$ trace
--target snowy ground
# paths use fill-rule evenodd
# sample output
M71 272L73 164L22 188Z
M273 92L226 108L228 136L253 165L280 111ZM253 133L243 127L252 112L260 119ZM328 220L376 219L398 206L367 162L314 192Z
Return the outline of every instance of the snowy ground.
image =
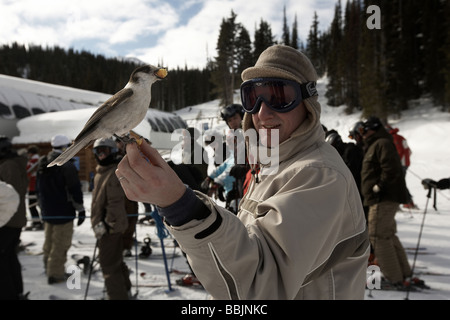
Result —
M415 275L423 279L432 289L419 292L409 292L408 300L450 300L450 190L437 192L437 211L433 207L433 198L429 199L420 182L425 178L439 179L450 176L449 164L450 154L448 147L450 143L450 114L441 112L439 108L431 105L428 100L419 100L413 109L403 113L401 119L392 119L391 125L400 129L399 133L407 139L412 151L412 164L406 176L409 189L419 210L397 212L398 236L405 247L415 249L418 243L420 231L423 224L419 247L427 248L418 254L414 267ZM148 225L137 225L137 238L141 243L148 235L151 239L153 254L147 259L128 258L126 261L132 272L130 277L133 284L133 293L138 292L138 300L207 300L211 297L205 290L177 286L174 282L184 274L169 273L171 289L170 291L159 239L156 233L156 228ZM44 238L44 231L23 231L21 238L24 243L35 242L24 252L20 253L20 260L22 264L25 292L29 291L31 300L48 300L51 294L67 300L84 300L88 279L87 275L81 274L80 288L69 289L66 284L48 285L44 274L41 251ZM346 142L349 128L359 119L360 114L345 115L343 107L337 108L327 107L322 98L322 123L330 129L336 129ZM68 253L67 268L76 262L70 257L74 254L93 257L95 239L88 219L82 226L74 228L73 245ZM173 239L169 237L164 240L167 265L168 269L187 271L188 267L180 249L173 247ZM365 300L402 300L406 298L406 292L367 290ZM104 286L101 272L97 271L91 276L87 299L102 299ZM408 250L408 256L412 266L414 262L414 250ZM85 193L86 208L90 207L90 193ZM319 92L324 92L325 82L319 82ZM137 249L139 254L142 242ZM140 212L145 212L142 205Z
M169 273L170 281L170 289L166 272L161 245L161 241L158 237L156 227L146 223L136 225L137 238L139 242L137 246L137 254L141 253L141 248L144 244L144 238L150 237L151 241L152 254L147 258L135 259L136 247L132 250L134 257L126 258L126 262L131 271L130 279L133 285L132 294L138 293L138 299L150 300L185 299L203 300L210 298L205 290L181 287L176 285L176 279L181 278L185 274ZM48 285L44 272L42 258L42 246L44 239L44 231L23 231L21 238L24 243L33 242L37 244L28 247L26 251L20 254L20 260L23 266L23 274L25 291L30 291L30 300L45 300L50 299L50 295L55 295L62 299L75 300L84 300L89 276L81 273L81 288L68 289L66 283L52 285ZM66 269L71 265L76 265L76 260L81 256L88 256L91 260L94 254L95 238L88 219L80 226L74 228L72 246L68 253L68 260L66 264ZM186 261L179 248L174 246L173 238L169 234L168 238L163 239L168 269L188 272ZM86 299L104 299L104 292L103 277L98 265L94 264L94 272L91 277ZM84 198L85 203L89 205L91 198L91 193L85 193ZM140 205L140 212L144 212L144 207ZM74 260L71 255L77 255ZM74 277L72 283L76 283Z

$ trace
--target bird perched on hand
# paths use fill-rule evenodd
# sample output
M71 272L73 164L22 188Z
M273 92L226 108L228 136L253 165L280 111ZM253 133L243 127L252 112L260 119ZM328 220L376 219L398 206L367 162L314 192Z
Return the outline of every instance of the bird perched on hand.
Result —
M99 138L122 137L128 133L140 123L144 118L148 110L151 99L151 88L152 84L159 80L164 79L167 75L167 69L149 65L136 68L132 73L126 86L115 94L100 106L95 111L86 123L84 127L75 139L74 143L53 161L47 166L50 167L56 165L61 166L76 155L81 149L88 146Z

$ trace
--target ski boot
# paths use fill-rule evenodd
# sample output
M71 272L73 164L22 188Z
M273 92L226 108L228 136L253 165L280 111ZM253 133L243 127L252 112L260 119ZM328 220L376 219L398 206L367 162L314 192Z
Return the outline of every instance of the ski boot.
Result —
M140 258L147 258L152 254L152 250L150 246L151 241L150 237L145 237L144 240L145 245L141 247L141 252L139 255Z

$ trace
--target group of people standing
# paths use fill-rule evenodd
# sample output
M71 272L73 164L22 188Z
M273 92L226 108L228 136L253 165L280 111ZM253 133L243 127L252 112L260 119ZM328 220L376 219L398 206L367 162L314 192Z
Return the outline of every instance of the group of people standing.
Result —
M2 222L0 229L0 300L27 299L28 294L24 294L23 282L20 263L17 254L22 229L27 230L44 230L45 238L43 246L43 266L49 285L67 281L68 275L65 270L68 251L71 247L75 221L77 226L82 225L86 218L82 187L78 174L78 170L73 161L69 161L61 166L46 166L72 144L66 135L54 135L51 140L52 150L46 155L40 156L38 147L31 145L27 150L28 159L14 151L8 137L0 137L0 180L5 191L2 195L8 195L7 199L2 199ZM94 143L93 151L97 164L92 195L91 220L99 251L98 258L105 281L107 299L122 300L130 298L131 283L129 277L129 271L123 259L124 249L131 249L138 210L137 202L128 200L114 172L124 154L119 142L112 139L99 139ZM26 197L28 195L31 223L27 228L26 207ZM14 212L4 221L3 210Z
M94 142L94 153L98 163L92 198L91 221L97 240L107 293L111 299L128 299L129 280L121 258L122 242L118 234L124 231L128 222L126 218L125 198L154 205L169 231L183 250L195 275L211 296L216 299L364 299L367 277L367 268L371 247L386 280L402 289L413 284L423 285L419 279L411 279L411 270L404 250L396 234L395 215L399 205L409 200L401 162L391 137L377 117L371 117L355 126L353 134L358 135L362 151L352 150L362 158L359 170L353 171L326 139L320 119L321 111L316 84L318 76L310 60L297 49L283 45L273 45L262 52L255 65L243 70L240 90L243 113L237 120L244 133L255 133L256 141L247 141L246 150L249 167L239 168L240 178L245 176L237 210L230 205L226 208L215 201L193 179L190 183L176 170L186 168L169 163L148 143L129 143L123 156L119 157L111 141L105 139ZM17 243L20 232L25 223L25 203L21 201L17 217L8 222L9 229L0 228L1 263L0 268L1 289L8 284L3 275L12 274L3 260L6 245ZM79 225L83 220L83 201L77 186L73 196L63 198L70 210L70 229L77 211ZM277 156L276 171L259 157L261 149ZM23 163L24 180L15 186L24 199L27 185L26 172ZM66 170L69 177L75 173L69 162L62 166L43 169ZM448 181L427 183L431 186L449 186ZM42 214L46 229L51 220L45 214L45 205ZM21 293L21 287L9 290L17 298ZM215 180L206 173L204 186ZM13 182L8 175L1 173L1 180ZM68 144L53 145L55 153ZM51 249L46 260L50 272ZM192 164L200 164L193 158L185 160ZM20 166L20 161L15 161L7 166ZM68 216L52 220L62 223ZM231 117L225 119L231 130ZM1 167L7 161L2 154ZM61 276L58 270L54 277L59 280ZM10 264L19 264L16 257ZM38 170L38 199L40 186ZM111 284L112 279L123 279ZM62 209L56 214L63 215Z
M413 206L412 198L406 186L405 175L410 162L409 156L411 152L404 138L398 134L398 130L386 125L377 117L371 116L363 121L359 121L350 128L348 136L357 143L344 143L338 133L334 130L326 130L326 141L335 147L351 171L359 188L368 224L369 236L371 244L371 253L368 264L378 264L387 285L392 285L402 290L415 285L424 286L424 281L412 276L412 271L405 251L396 233L396 226L395 215L402 203L407 207Z

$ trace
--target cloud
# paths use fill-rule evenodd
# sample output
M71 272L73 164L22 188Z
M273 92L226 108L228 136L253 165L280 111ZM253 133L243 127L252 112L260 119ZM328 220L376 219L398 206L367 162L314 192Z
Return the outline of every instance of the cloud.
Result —
M277 40L281 38L283 18L283 5L279 1L241 0L168 0L79 0L75 2L71 0L0 0L0 44L9 44L13 42L54 46L87 51L108 56L121 56L136 57L148 63L154 64L163 60L165 65L174 68L178 66L183 67L203 68L208 59L215 57L217 41L222 20L230 17L232 9L237 15L237 22L242 23L253 39L255 29L259 24L261 19L269 23ZM314 10L318 12L321 28L328 27L334 11L334 0L286 0L286 14L291 30L295 15L297 15L299 33L301 41L306 41L306 36L312 23Z

